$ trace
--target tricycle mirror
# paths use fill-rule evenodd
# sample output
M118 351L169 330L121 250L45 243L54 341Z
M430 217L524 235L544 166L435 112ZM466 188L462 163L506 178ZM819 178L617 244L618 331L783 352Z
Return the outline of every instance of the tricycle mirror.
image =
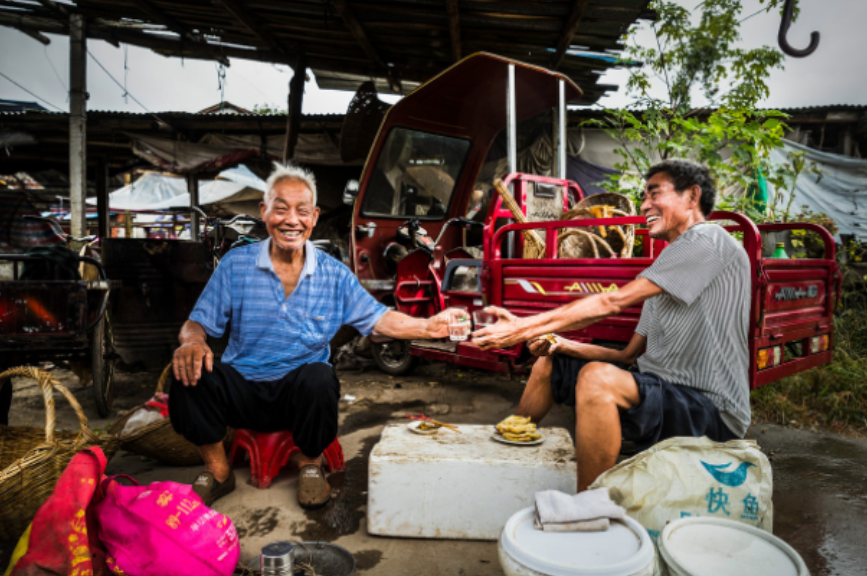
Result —
M350 179L346 184L343 195L343 203L348 205L352 205L359 192L360 186L359 181L354 179Z

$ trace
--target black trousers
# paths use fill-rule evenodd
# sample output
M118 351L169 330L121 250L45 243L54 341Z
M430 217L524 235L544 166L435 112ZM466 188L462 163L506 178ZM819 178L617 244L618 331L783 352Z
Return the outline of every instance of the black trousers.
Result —
M307 457L318 457L337 436L340 383L331 366L325 363L312 363L303 365L291 371L280 380L263 382L247 381L236 369L215 360L212 372L203 371L201 379L195 386L186 387L179 381L173 380L169 397L169 411L172 425L175 431L197 446L218 443L224 438L227 426L239 429L249 429L259 432L292 430L294 442Z

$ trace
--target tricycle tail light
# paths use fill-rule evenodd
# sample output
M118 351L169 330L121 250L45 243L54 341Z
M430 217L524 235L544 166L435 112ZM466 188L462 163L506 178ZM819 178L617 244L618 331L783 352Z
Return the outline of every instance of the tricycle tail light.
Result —
M775 346L771 349L772 351L772 366L779 366L782 361L782 346Z
M762 370L768 367L769 349L760 349L757 353L756 362L758 370Z

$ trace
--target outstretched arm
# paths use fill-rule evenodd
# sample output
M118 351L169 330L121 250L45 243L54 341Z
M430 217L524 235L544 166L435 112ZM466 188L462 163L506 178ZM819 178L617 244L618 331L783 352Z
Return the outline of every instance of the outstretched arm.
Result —
M445 310L430 318L426 319L412 317L397 311L388 310L379 320L375 326L371 335L373 340L383 336L398 339L436 339L448 336L448 326L449 310Z
M473 341L482 349L505 348L515 344L533 339L544 334L580 329L621 312L625 309L664 292L661 288L644 278L638 278L617 291L595 295L580 299L561 307L536 315L513 320L502 319L497 323L472 334Z

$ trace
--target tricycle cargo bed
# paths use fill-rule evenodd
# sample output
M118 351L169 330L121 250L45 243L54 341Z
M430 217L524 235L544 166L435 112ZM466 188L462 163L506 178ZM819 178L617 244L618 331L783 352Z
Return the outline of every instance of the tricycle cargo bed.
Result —
M738 234L750 259L752 286L751 321L748 335L751 361L750 386L755 388L803 370L831 362L833 315L839 280L833 240L826 230L815 225L794 223L757 226L742 214L717 212L711 215L710 220L735 222L724 227L730 232ZM647 242L646 230L636 230L636 234L645 240L647 258L561 259L550 249L555 240L551 239L545 257L540 259L503 258L503 243L509 233L530 229L545 229L550 237L555 237L559 230L574 227L637 223L634 217L519 224L511 224L498 229L492 240L484 265L482 289L489 297L490 303L506 308L520 316L535 314L561 306L579 298L615 291L632 281L653 262L661 247L657 242ZM823 259L774 259L761 257L761 231L805 229L819 234L825 242L826 249ZM562 334L568 338L590 341L629 342L639 319L642 308L638 305L583 329ZM461 298L462 294L449 292L448 304Z

